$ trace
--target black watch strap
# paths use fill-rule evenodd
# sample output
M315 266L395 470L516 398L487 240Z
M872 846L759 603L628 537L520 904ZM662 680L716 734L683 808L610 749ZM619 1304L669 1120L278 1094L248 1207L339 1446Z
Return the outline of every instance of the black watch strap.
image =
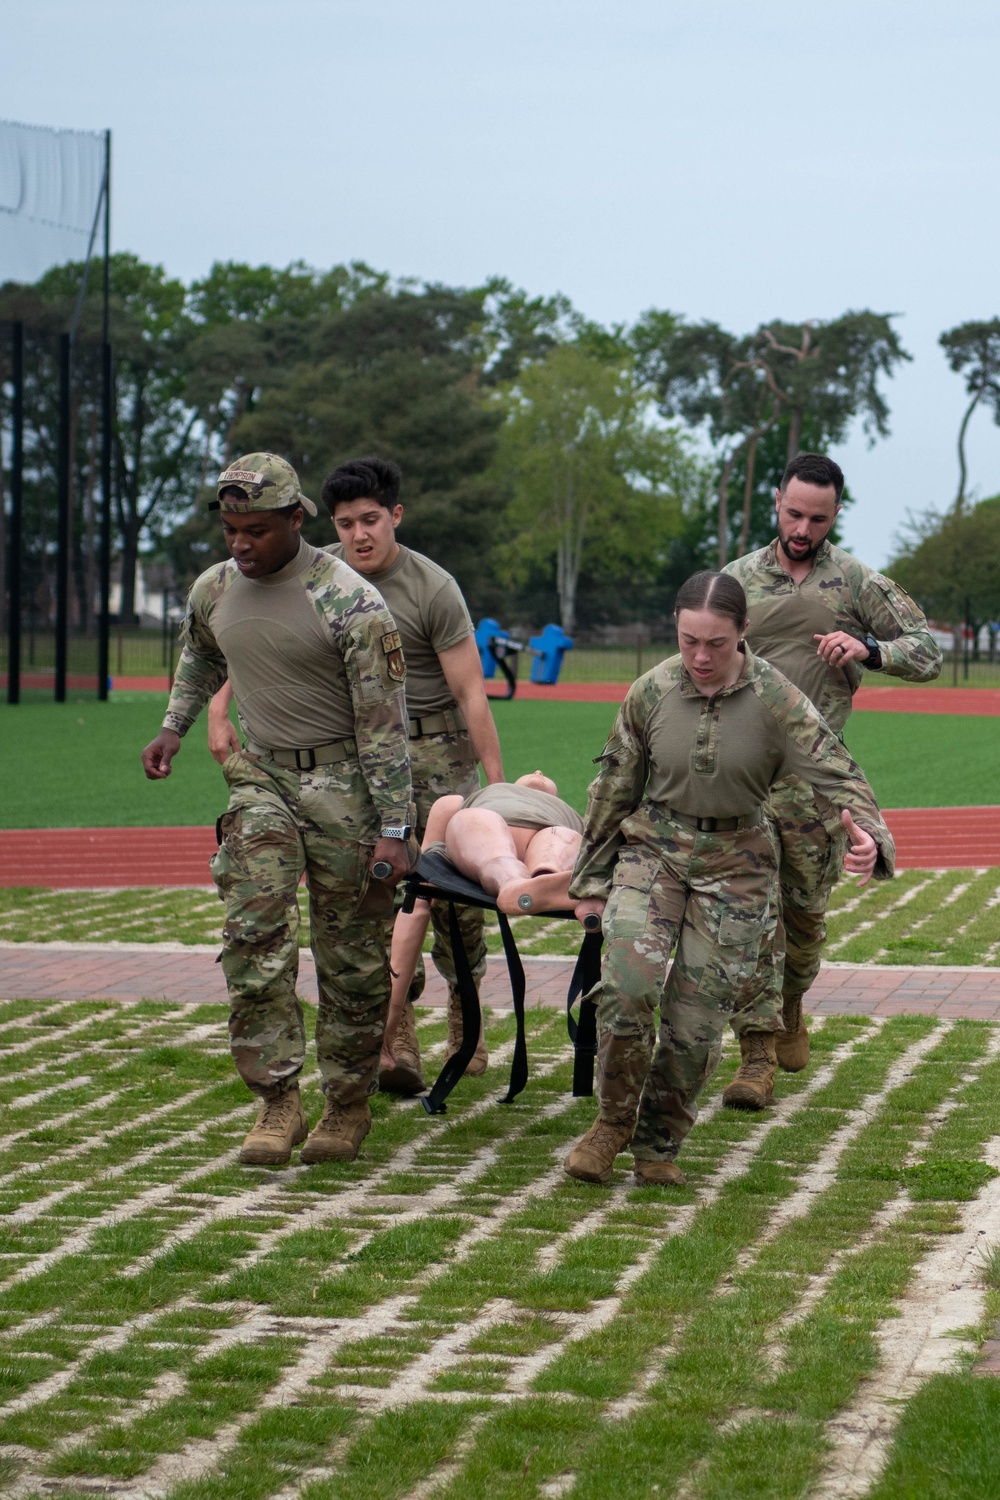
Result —
M869 634L863 637L863 642L868 649L868 656L863 665L870 670L879 670L883 664L880 649L877 640Z

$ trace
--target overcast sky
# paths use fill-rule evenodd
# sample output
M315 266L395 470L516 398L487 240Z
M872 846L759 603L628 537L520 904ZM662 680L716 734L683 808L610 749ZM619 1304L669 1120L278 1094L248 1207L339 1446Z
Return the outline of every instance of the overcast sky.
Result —
M999 315L997 161L1000 156L1000 6L980 0L599 0L150 0L33 0L7 12L0 58L0 116L24 122L113 131L113 249L130 249L187 280L218 259L325 265L358 258L396 274L469 285L499 272L534 293L564 292L592 318L626 322L653 305L746 332L767 318L828 318L859 307L900 314L897 327L914 361L888 385L893 436L869 449L859 431L838 453L858 502L846 526L848 544L871 564L884 565L906 511L948 504L958 483L955 444L965 388L944 362L936 336L960 321ZM1000 491L1000 429L978 412L970 432L971 484L982 496Z

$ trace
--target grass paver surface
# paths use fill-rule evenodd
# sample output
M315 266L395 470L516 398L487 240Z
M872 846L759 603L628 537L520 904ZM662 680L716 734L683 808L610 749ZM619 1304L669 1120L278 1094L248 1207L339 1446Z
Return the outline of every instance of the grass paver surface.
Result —
M904 871L891 882L873 882L861 889L847 876L835 887L829 909L827 958L851 963L1000 966L1000 869L981 870ZM222 922L222 905L212 890L196 888L52 891L41 888L0 888L0 939L12 942L116 942L218 944ZM520 950L527 955L575 956L579 946L578 930L572 922L519 916L511 921ZM487 939L490 953L501 954L502 945L495 917L487 913ZM299 894L303 937L308 942L308 912L304 892Z
M275 1169L239 1167L235 1156L253 1110L233 1072L215 1007L172 1004L14 1003L3 1006L0 1057L0 1492L14 1500L106 1494L174 1500L315 1500L573 1496L625 1500L630 1496L992 1495L995 1480L996 1384L970 1372L976 1349L1000 1313L1000 1255L979 1253L969 1274L972 1299L942 1357L924 1348L918 1378L899 1395L886 1333L906 1320L914 1287L938 1254L1000 1219L1000 1029L985 1022L831 1017L814 1026L812 1062L802 1074L780 1076L777 1107L758 1116L724 1110L719 1097L736 1064L730 1042L683 1155L689 1183L681 1189L635 1188L626 1155L606 1188L567 1179L560 1160L593 1115L593 1101L573 1098L564 1021L549 1011L528 1012L531 1082L512 1107L497 1102L514 1034L508 1014L488 1019L492 1066L485 1078L462 1080L443 1117L429 1119L417 1103L375 1096L375 1126L355 1164ZM848 1478L841 1427L863 1400L880 1402L886 1447L861 1488ZM426 1051L443 1047L444 1022L431 1013L419 1020ZM314 1077L303 1088L309 1114L319 1111Z

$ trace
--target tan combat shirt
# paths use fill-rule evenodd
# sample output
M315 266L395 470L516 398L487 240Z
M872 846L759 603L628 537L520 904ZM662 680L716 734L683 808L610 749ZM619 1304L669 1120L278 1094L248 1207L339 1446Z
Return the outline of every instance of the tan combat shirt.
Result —
M183 647L163 725L183 736L204 705L229 675L239 707L242 726L252 744L266 750L307 749L353 737L372 798L384 819L408 821L411 794L404 687L405 669L396 626L377 590L345 564L302 541L295 557L280 571L259 579L244 578L233 559L207 569L191 588L182 635Z
M498 813L509 826L538 830L558 826L566 827L582 834L584 824L581 817L571 806L558 797L535 788L502 782L485 786L466 798L462 807L484 809Z
M734 561L724 570L737 578L747 594L749 625L746 638L754 653L776 667L810 698L836 732L841 732L851 712L852 697L865 676L861 663L852 660L843 668L827 664L817 653L815 636L842 630L858 639L870 634L878 642L882 663L879 672L916 681L931 681L939 675L942 659L922 611L902 588L826 540L819 547L810 574L798 585L779 564L777 538L768 546Z
M891 873L895 849L870 786L848 752L804 694L771 665L748 650L737 683L708 698L698 691L678 656L660 663L631 686L601 758L601 769L590 787L583 842L569 893L575 898L607 896L617 853L624 840L620 825L643 801L691 817L729 818L749 814L762 805L773 782L792 772L812 785L821 803L838 810L849 808L857 823L874 837L881 850L879 874Z
M406 696L409 715L419 717L453 709L457 706L440 665L439 655L474 633L472 622L460 589L452 576L430 559L401 545L398 556L389 567L377 573L364 575L384 598L400 633L407 670ZM337 542L326 549L331 555L343 559L343 546Z

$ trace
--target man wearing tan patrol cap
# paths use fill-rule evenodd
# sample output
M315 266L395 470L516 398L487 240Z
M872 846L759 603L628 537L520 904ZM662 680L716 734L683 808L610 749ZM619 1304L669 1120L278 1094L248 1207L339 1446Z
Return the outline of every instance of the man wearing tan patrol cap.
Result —
M239 1159L248 1164L282 1164L303 1140L302 1161L353 1160L370 1126L369 1095L374 1091L390 987L385 935L395 882L411 867L415 854L404 684L405 667L395 624L378 592L342 562L309 545L299 536L304 513L317 514L288 462L270 453L253 453L239 459L219 476L216 501L231 559L207 569L191 588L182 636L183 648L161 733L141 753L147 778L164 779L191 723L228 676L235 690L248 743L225 762L230 797L211 870L226 908L222 964L229 991L231 1049L239 1073L261 1103ZM298 884L304 872L309 890L311 940L318 980L317 1057L326 1102L321 1119L310 1135L297 1084L306 1052L302 1014L295 990L298 968ZM383 860L392 871L383 881L373 877L372 867Z
M467 797L479 789L478 760L488 783L503 782L504 773L498 735L487 696L470 614L456 580L434 561L398 543L397 531L404 512L399 501L402 473L393 461L372 454L340 464L324 481L321 496L338 533L338 543L326 548L377 587L399 628L406 663L410 758L418 837L423 837L431 807L449 793ZM425 1088L413 1007L426 982L419 957L414 979L399 1018L392 1058L384 1051L379 1087L390 1092L413 1094ZM432 908L434 963L448 985L448 1056L458 1051L462 1040L461 1010L447 910ZM226 686L208 707L209 750L221 764L239 742L229 718L232 689ZM467 906L454 909L478 990L487 968L483 911ZM483 1032L466 1073L482 1075L489 1061Z

